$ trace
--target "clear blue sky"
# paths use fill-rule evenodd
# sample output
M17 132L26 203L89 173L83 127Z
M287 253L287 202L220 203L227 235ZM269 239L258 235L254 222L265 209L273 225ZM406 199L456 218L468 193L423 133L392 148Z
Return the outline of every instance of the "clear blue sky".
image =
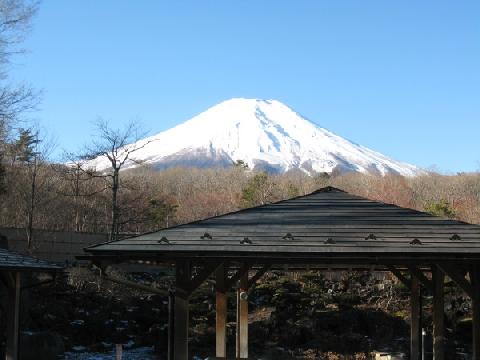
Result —
M433 165L444 171L471 171L480 169L480 1L384 1L257 0L227 1L206 0L200 1L44 0L25 46L30 51L26 56L16 59L12 78L25 81L44 92L41 108L34 116L48 131L56 136L62 149L75 150L90 139L92 121L101 116L119 124L136 117L153 133L169 128L221 101L233 97L278 99L316 123L340 135L398 159L426 167Z

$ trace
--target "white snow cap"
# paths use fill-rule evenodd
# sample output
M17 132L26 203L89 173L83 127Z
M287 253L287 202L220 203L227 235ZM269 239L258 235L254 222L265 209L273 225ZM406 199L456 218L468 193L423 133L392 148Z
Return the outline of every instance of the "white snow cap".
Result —
M424 171L413 165L396 161L370 149L351 142L311 122L277 100L268 100L233 98L212 107L180 125L140 141L139 145L147 141L153 141L134 154L134 158L142 160L147 164L160 168L177 165L205 167L212 166L226 166L237 160L242 160L248 164L250 168L263 168L273 171L282 172L294 169L299 169L310 174L321 172L331 172L335 169L342 171L356 171L364 173L370 172L384 175L388 173L397 173L404 176L420 175ZM109 166L105 160L100 158L92 161L91 165L100 170ZM133 167L137 165L132 162L126 166Z

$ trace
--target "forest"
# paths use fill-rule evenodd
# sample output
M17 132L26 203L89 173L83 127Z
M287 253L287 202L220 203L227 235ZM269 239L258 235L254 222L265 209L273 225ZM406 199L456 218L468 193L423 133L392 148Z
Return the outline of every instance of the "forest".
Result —
M325 186L333 186L360 196L467 222L480 224L480 173L461 173L454 175L444 175L433 172L425 172L422 176L407 178L392 174L384 176L356 173L326 173L310 176L299 171L275 174L252 170L241 160L226 168L205 169L176 167L159 171L144 164L123 170L112 167L98 171L84 166L85 162L79 160L62 163L48 161L41 138L31 129L22 129L12 141L5 142L1 174L0 226L26 228L32 246L34 246L34 229L83 232L109 233L113 239L120 235L142 233L210 217L246 208L307 194Z

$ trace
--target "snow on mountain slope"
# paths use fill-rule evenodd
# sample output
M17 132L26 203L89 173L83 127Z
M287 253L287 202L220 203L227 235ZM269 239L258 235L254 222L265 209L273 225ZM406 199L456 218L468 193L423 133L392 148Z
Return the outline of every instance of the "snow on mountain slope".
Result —
M229 166L236 160L243 160L252 168L261 168L276 172L282 172L294 169L300 169L311 174L317 172L348 171L369 172L381 174L396 173L406 176L414 176L424 172L415 166L393 160L379 153L349 141L307 120L279 101L235 98L221 103L175 127L148 138L139 141L139 146L147 141L153 141L136 152L134 157L157 168L164 168L174 166L194 166L198 167ZM99 158L91 161L89 165L99 170L109 167L105 159ZM138 166L133 162L127 165L131 167Z

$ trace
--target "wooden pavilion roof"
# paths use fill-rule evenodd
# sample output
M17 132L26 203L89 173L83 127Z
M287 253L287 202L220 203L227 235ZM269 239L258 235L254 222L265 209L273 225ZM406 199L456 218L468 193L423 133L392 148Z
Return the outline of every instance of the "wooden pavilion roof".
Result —
M38 259L33 257L21 254L5 249L0 249L0 271L42 271L40 272L49 271L54 271L62 269L62 266L57 265L47 261Z
M327 187L304 196L239 211L121 240L95 245L84 249L95 257L111 257L127 259L152 259L170 261L185 258L267 260L274 262L318 263L375 263L382 260L409 259L416 261L457 260L480 259L480 226L434 216L421 212L356 196L332 187Z

